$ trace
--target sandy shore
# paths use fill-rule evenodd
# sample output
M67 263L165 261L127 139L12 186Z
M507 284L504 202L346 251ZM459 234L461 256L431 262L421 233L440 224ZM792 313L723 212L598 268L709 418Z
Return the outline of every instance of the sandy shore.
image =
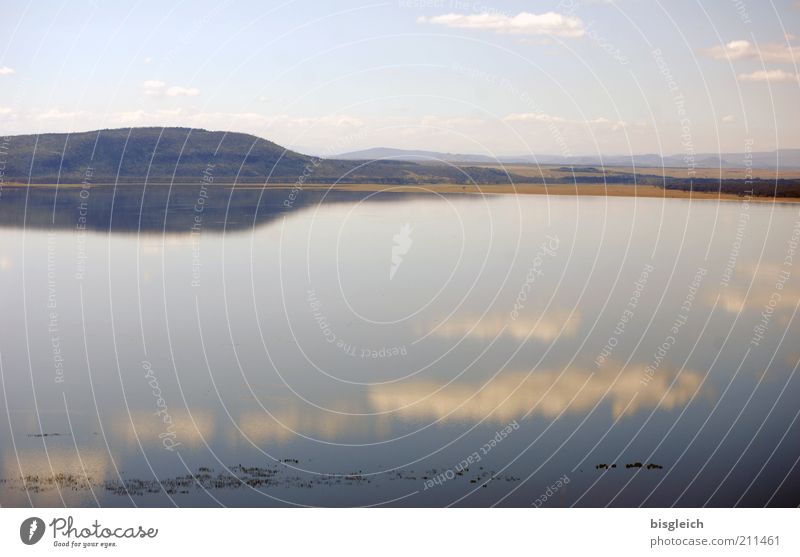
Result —
M376 184L337 184L335 190L367 192L386 191L414 193L428 192L439 193L458 193L488 195L499 194L543 195L573 195L603 197L636 197L647 198L743 201L743 197L729 193L695 192L665 189L655 186L634 186L627 184L598 184L558 185L544 186L536 184L469 186L448 184L396 185ZM774 197L758 196L750 198L750 202L773 203L800 203L800 197ZM301 189L314 190L331 189L331 185L306 184ZM236 184L236 189L263 189L263 184ZM269 184L266 189L291 189L295 184ZM83 188L83 184L59 184L58 188ZM27 184L15 183L6 183L2 187L27 187ZM31 187L56 187L56 184L31 184ZM89 188L112 187L114 184L94 184ZM196 184L172 184L174 188L198 185ZM170 186L168 184L151 183L148 187ZM232 185L219 183L215 186L226 187ZM131 184L119 184L119 188Z
M337 189L351 191L378 191L415 192L427 191L441 193L460 193L494 195L501 194L540 195L611 197L636 197L647 198L743 201L743 197L728 193L694 192L675 190L668 190L653 186L609 185L556 185L552 186L530 185L496 185L476 187L445 184L412 186L390 186L370 184L347 184L337 186ZM758 202L799 203L800 198L751 197L750 202ZM315 188L319 186L309 186Z

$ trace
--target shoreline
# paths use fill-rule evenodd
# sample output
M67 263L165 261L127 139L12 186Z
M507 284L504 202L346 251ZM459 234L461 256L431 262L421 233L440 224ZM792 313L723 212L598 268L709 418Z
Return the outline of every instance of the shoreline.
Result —
M623 197L657 199L680 199L718 201L745 201L745 196L729 193L701 192L670 189L649 185L632 186L627 184L588 184L566 185L562 184L546 186L537 184L469 186L453 184L412 184L402 185L380 184L305 184L301 186L290 183L281 183L266 185L259 183L216 183L217 187L233 187L237 189L271 189L280 190L296 188L302 190L322 190L331 189L356 192L372 192L389 191L401 193L437 193L483 195L539 195L605 197ZM48 184L9 182L0 186L0 192L4 188L61 188L65 189L84 188L88 189L114 187L113 183L84 184ZM800 203L800 197L780 197L752 196L746 201L761 203ZM196 186L196 183L150 183L150 187L179 187ZM136 183L118 183L115 187L142 186Z

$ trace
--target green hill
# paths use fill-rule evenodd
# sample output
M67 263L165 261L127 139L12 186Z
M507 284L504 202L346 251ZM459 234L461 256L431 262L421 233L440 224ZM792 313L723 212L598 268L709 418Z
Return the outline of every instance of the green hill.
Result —
M177 183L198 183L206 170L215 182L292 183L302 180L306 183L359 183L414 184L418 183L487 184L509 183L509 175L498 169L471 167L458 168L447 165L422 165L406 161L362 161L322 160L295 152L253 135L186 128L157 128L151 127L104 130L67 134L49 134L10 136L4 180L28 183L82 183L87 176L87 169L91 168L90 182L95 184L120 182ZM511 176L514 181L529 181L520 176Z

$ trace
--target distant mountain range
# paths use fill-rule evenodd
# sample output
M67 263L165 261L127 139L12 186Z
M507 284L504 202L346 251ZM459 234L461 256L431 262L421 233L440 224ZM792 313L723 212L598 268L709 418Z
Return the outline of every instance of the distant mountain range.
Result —
M3 141L6 149L3 181L28 183L133 183L196 183L203 179L225 183L313 183L322 184L345 183L410 184L427 183L476 184L507 184L512 179L519 183L527 180L521 176L510 176L502 170L473 167L459 169L448 165L422 165L407 161L377 161L367 162L321 159L294 152L267 140L247 134L186 128L164 128L151 127L101 130L86 132L12 136Z
M458 154L420 150L412 150L377 147L368 149L338 154L335 158L341 160L398 160L425 163L437 162L452 163L493 164L499 162L511 162L504 159L512 159L517 163L528 162L519 157L503 157L495 158L487 156L474 154Z
M597 166L652 167L687 167L683 154L671 155L645 154L629 156L618 155L602 156L577 156L567 157L555 155L530 155L490 157L485 155L469 154L458 154L430 151L387 148L373 148L364 150L343 153L335 156L340 160L384 160L411 161L421 163L492 164L592 165ZM754 168L775 169L800 169L800 149L782 149L776 151L754 152L748 154ZM702 153L694 155L694 162L698 168L745 168L746 153Z
M538 163L553 165L546 174L521 167L507 169L489 166L498 161L486 156L389 149L382 148L343 154L339 158L323 159L302 154L253 135L199 129L150 127L103 130L69 134L20 135L3 138L1 175L4 183L73 184L215 184L328 185L345 184L412 185L416 184L501 185L553 185L606 184L651 186L688 191L728 192L743 195L748 189L765 196L800 196L800 179L720 179L712 177L665 176L656 169L663 164L670 167L686 166L681 156L638 155L634 157L605 157L601 163L596 157L542 157ZM800 168L800 150L783 150L778 152L750 154L753 166L759 168L775 168L776 159L781 161L781 169ZM724 154L720 156L702 155L696 158L698 166L743 168L745 154ZM500 162L507 164L529 163L534 159L523 157L501 157ZM635 173L630 167L632 159L638 168Z

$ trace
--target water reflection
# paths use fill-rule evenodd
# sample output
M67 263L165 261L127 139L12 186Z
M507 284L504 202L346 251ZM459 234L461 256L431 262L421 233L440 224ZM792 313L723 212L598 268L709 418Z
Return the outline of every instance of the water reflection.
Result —
M190 412L186 410L176 410L163 415L152 412L138 411L130 415L126 415L116 418L112 424L111 434L117 442L129 449L133 449L140 444L154 446L168 446L173 447L184 445L194 448L200 447L205 443L211 441L215 432L215 417L206 411L198 410Z
M519 340L524 340L530 338L543 342L550 342L562 335L567 336L574 336L578 330L581 320L579 312L559 308L550 310L534 315L529 315L513 319L507 314L491 313L483 317L467 316L451 318L438 325L432 327L433 334L449 338L455 338L468 337L479 340L492 340L502 335L506 335Z
M20 450L15 454L4 454L4 477L14 477L21 476L27 479L37 478L43 481L56 481L57 476L72 476L79 482L87 482L93 478L105 478L110 470L110 458L105 452L97 450L83 450L79 452L69 448L61 447L52 447L47 450L42 446L38 449L30 448Z
M583 415L601 403L609 407L614 418L633 415L640 410L673 410L681 407L696 396L709 397L710 389L702 386L703 375L694 371L670 372L661 374L645 386L641 383L645 375L643 366L632 369L602 369L594 372L578 369L527 372L509 371L483 384L457 382L450 384L422 381L399 385L381 385L370 390L370 403L379 411L393 411L406 418L421 419L483 421L507 422L534 416L556 418L565 413Z
M5 480L3 487L2 500L4 506L27 506L33 500L37 506L91 505L97 503L95 490L99 482L111 476L113 468L111 458L105 450L82 447L79 451L72 447L41 447L28 448L3 455L3 476Z
M363 438L368 435L382 437L389 434L389 419L385 417L366 418L337 412L323 412L313 409L290 408L279 413L254 410L237 417L237 431L231 432L234 439L243 436L249 442L258 444L277 443L285 443L299 436L304 436L327 441L334 441L347 437L355 436Z
M287 188L248 186L209 188L199 180L196 186L184 184L174 186L123 184L116 186L86 187L67 186L59 188L40 186L4 188L0 207L0 227L58 230L74 230L129 232L188 233L195 229L209 232L250 230L254 227L272 222L284 214L323 203L352 202L355 194L345 191L329 190L323 187L307 188L297 193ZM399 194L388 192L374 199L375 202L385 201L397 196L414 197L413 193Z
M287 205L289 190L213 189L197 212L198 187L166 189L127 186L116 189L68 190L7 188L0 199L0 290L17 294L0 297L0 371L4 393L0 423L0 505L378 505L530 505L555 479L570 474L570 486L553 505L734 505L798 505L800 432L795 308L800 290L796 273L776 287L797 216L794 206L751 206L751 224L729 272L738 204L655 200L412 194L303 190ZM423 483L489 444L480 467L432 491ZM680 309L699 266L709 269L689 312ZM655 462L664 468L599 470L596 463ZM547 237L558 238L558 249L537 261L537 249ZM635 286L645 264L654 269L643 287ZM520 427L490 443L513 420ZM603 350L610 352L599 369L593 363ZM779 296L764 326L762 313ZM681 313L680 331L670 330ZM759 344L750 342L759 324Z

